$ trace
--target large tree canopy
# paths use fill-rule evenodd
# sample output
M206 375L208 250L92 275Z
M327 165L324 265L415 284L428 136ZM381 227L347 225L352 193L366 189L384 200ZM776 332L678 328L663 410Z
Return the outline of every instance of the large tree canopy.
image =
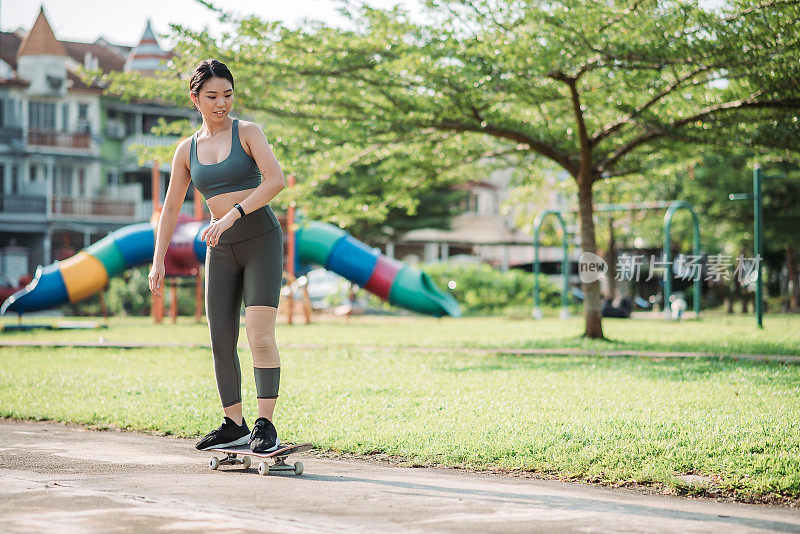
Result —
M508 162L535 154L555 162L574 178L578 187L582 249L596 251L592 209L592 185L605 177L624 175L645 167L651 154L674 143L744 144L796 151L800 126L794 113L800 104L798 2L781 0L736 0L714 10L696 2L656 0L611 0L606 2L521 0L425 0L429 23L413 22L402 9L381 10L347 3L342 9L356 26L345 31L316 24L294 29L254 17L237 20L221 12L221 19L233 28L219 40L173 25L181 57L172 64L175 71L187 73L200 58L215 57L227 63L237 76L238 102L248 109L265 113L281 122L272 139L281 147L282 164L306 179L302 195L356 162L380 162L386 186L382 206L411 204L414 190L461 175L491 154L502 154ZM163 84L114 74L111 88L137 95L186 102L185 81L165 78ZM598 283L585 286L586 336L602 337Z

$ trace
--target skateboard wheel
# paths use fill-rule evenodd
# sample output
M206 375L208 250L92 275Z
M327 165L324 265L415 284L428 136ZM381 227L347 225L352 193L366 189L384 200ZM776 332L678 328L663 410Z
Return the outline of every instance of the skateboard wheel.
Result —
M251 460L249 456L243 456L242 460L242 464L244 468L244 469L248 469L251 465Z
M212 456L209 461L209 466L211 470L217 470L219 466L219 461L217 457L213 456Z
M266 462L260 462L258 466L258 473L261 475L267 475L269 471L269 468Z
M296 475L300 475L304 472L304 467L302 462L299 461L294 463L294 472Z

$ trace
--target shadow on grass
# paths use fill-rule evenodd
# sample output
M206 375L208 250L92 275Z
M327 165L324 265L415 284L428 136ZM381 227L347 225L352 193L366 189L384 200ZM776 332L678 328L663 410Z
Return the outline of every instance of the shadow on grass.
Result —
M734 373L747 373L746 382L752 384L794 385L798 379L797 366L788 362L733 360L716 357L685 358L629 357L614 357L583 355L566 356L518 355L495 354L481 357L469 356L467 360L452 362L442 362L441 371L454 374L475 372L479 373L494 372L528 371L560 374L564 373L587 372L619 375L624 374L632 380L644 380L685 384L696 380L730 382ZM747 372L751 369L760 371L751 374Z
M588 338L580 336L559 337L501 344L493 348L502 348L510 350L541 349L567 349L594 350L599 352L612 351L673 352L698 352L713 355L748 354L761 354L795 356L800 355L800 351L790 342L778 342L751 340L738 342L720 341L702 341L690 339L680 339L651 341L632 341L608 337L600 339ZM488 348L485 343L474 343L467 346Z

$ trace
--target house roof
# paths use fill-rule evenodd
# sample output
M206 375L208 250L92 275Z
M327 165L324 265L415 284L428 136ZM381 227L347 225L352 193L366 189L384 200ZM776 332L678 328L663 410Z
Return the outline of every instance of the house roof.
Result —
M496 185L486 180L471 180L466 182L454 184L452 189L458 190L471 191L477 188L481 188L492 189L496 190L500 188Z
M118 46L105 44L104 40L99 38L93 43L66 41L61 41L67 56L79 63L83 64L86 51L90 52L93 56L98 58L99 67L105 71L114 70L122 70L126 56L117 51ZM15 70L17 69L17 62L18 52L24 36L16 33L0 31L0 58Z
M101 44L93 43L63 41L68 54L72 59L83 65L85 56L87 52L98 59L98 67L106 72L111 71L121 71L125 63L125 58L113 49Z
M12 69L16 70L17 64L17 52L20 46L23 37L11 32L4 32L0 31L0 59L12 67Z
M151 26L151 22L148 18L147 24L139 43L136 47L131 50L125 62L124 69L129 70L152 72L165 69L161 61L169 58L172 54L161 49Z
M70 83L68 85L69 90L87 90L91 91L102 92L102 88L99 84L95 83L88 85L84 82L80 76L72 72L68 71L67 73L67 77Z
M17 77L13 78L5 79L0 78L0 86L5 87L28 87L30 84L30 82Z
M17 52L22 41L22 36L11 32L0 32L0 60L9 65L12 70L16 71L17 61ZM0 86L5 87L26 87L30 85L29 81L20 78L15 75L13 78L5 79L0 78Z
M67 55L63 45L55 36L53 31L44 13L43 7L40 7L40 11L32 28L26 35L18 49L17 53L17 57L21 57L25 55L44 55L65 56Z
M105 72L134 70L148 72L159 70L157 63L153 64L156 55L159 60L169 58L175 54L171 51L163 51L156 42L149 20L139 44L135 47L112 44L100 36L94 42L58 41L41 7L39 13L30 31L18 30L14 32L0 32L0 60L8 64L12 70L17 71L19 57L26 55L53 55L66 56L76 64L84 65L88 52L96 61L96 65ZM69 89L100 90L99 85L87 86L75 72L74 66L68 66ZM9 79L0 79L0 86L9 87L29 87L30 82L16 76Z

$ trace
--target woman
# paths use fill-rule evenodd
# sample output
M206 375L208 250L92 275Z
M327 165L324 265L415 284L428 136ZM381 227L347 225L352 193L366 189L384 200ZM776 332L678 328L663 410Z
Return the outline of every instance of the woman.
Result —
M161 299L164 276L164 257L176 225L177 218L190 182L203 194L212 216L210 224L200 235L207 245L206 256L205 302L217 385L224 413L223 424L205 436L196 444L197 449L248 444L253 452L267 452L277 449L280 443L274 426L271 421L278 393L280 362L274 334L282 277L283 249L282 233L278 221L268 204L286 185L283 173L262 131L256 124L232 118L234 80L229 69L218 60L204 60L196 68L190 80L190 97L203 119L203 125L191 138L181 141L174 154L170 180L158 226L152 269L149 275L149 289ZM242 298L244 299L246 331L253 358L258 407L258 416L251 433L243 417L241 399L241 375L237 349Z

